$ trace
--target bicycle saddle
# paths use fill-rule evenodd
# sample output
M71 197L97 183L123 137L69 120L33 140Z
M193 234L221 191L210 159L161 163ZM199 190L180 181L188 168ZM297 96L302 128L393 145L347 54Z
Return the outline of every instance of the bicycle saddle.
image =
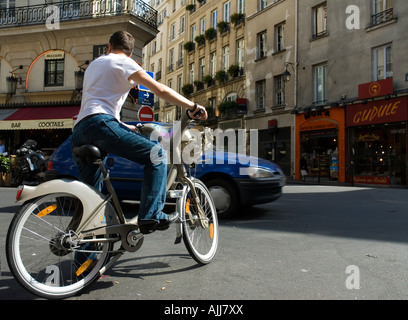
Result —
M79 147L75 147L73 150L73 155L77 157L81 160L82 163L87 164L91 164L98 160L102 159L103 158L101 152L99 148L93 145L83 145Z

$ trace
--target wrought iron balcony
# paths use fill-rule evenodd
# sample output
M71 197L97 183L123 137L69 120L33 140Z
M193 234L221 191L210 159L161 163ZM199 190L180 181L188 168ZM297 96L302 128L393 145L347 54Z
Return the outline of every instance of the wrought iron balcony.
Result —
M91 19L129 14L141 20L150 26L157 28L157 11L141 0L132 0L128 1L120 0L72 0L68 1L55 2L51 4L32 5L0 10L0 28L14 27L19 26L45 24L52 14L56 16L55 12L57 7L59 10L59 22L83 19Z

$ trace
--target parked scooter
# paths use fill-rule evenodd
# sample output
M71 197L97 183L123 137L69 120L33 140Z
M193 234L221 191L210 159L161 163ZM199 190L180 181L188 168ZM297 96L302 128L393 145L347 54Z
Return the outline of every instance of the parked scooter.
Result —
M33 185L37 185L45 180L44 179L46 168L46 160L43 153L37 149L37 142L33 140L27 140L16 152L18 164L18 170L13 174L12 181L12 186L17 186L22 184Z

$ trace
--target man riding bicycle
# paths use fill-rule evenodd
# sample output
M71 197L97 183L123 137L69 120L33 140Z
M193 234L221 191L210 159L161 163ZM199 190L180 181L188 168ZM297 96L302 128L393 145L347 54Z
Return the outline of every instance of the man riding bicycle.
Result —
M141 232L145 234L158 230L165 230L177 219L177 214L166 214L162 211L164 207L166 198L167 158L165 150L161 148L157 154L161 161L154 161L151 157L151 150L157 144L137 132L136 126L128 125L120 121L120 112L131 88L139 84L144 86L159 97L171 103L188 109L192 118L197 112L201 112L200 118L203 120L207 119L207 113L204 107L187 99L170 88L154 80L131 57L134 46L134 37L126 31L118 31L110 37L107 54L98 58L91 63L85 72L81 107L73 131L71 139L71 149L87 144L96 145L103 153L110 153L144 165L144 173L138 218L138 222ZM83 163L79 158L73 157L79 169L79 180L101 190L102 184L99 165Z

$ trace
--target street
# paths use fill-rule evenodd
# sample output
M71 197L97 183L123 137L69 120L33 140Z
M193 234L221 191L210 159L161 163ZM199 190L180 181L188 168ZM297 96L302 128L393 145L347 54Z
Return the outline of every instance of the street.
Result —
M408 198L406 189L302 185L286 185L282 198L273 203L247 209L234 219L220 221L220 241L217 255L214 261L207 266L199 267L189 255L183 243L174 246L174 226L165 232L156 232L146 237L143 246L138 252L125 254L101 279L82 295L74 297L70 300L199 300L284 300L288 299L303 300L371 300L408 299ZM0 253L1 257L0 300L20 299L24 300L39 299L27 292L14 280L9 271L5 255L5 240L8 226L12 218L12 214L18 207L14 201L15 189L3 187L0 191ZM128 204L124 208L129 215L135 210L134 205Z

